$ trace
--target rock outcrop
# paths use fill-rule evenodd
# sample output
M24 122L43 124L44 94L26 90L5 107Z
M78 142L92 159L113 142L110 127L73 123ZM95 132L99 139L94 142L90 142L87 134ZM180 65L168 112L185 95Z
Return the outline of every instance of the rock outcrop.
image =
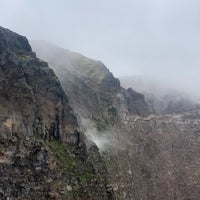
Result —
M121 81L123 87L128 88L132 88L136 89L140 93L144 94L146 102L148 102L148 103L152 110L153 111L158 114L176 114L194 110L200 108L199 102L197 97L194 97L194 95L189 95L191 91L187 91L183 92L181 89L177 89L173 88L166 84L164 84L159 81L152 80L146 77L137 77L132 76L134 77L129 76L131 77L120 77L120 81Z
M48 62L50 66L54 69L60 80L64 90L69 97L72 106L76 113L83 118L89 118L96 123L99 129L103 129L117 121L121 113L127 112L135 115L146 116L150 114L150 110L144 99L144 96L131 89L126 90L120 86L119 80L113 76L103 63L86 57L80 54L69 51L43 41L30 41L33 48L37 53L40 58Z
M0 27L0 177L0 199L89 199L101 199L103 200L112 198L112 191L108 190L107 173L105 165L95 145L87 149L85 144L86 140L84 135L80 130L77 120L58 79L53 70L49 68L47 63L37 58L35 54L32 50L26 38L19 35L9 30Z
M21 133L27 136L37 136L46 139L59 139L65 142L76 143L77 125L76 117L74 115L58 79L52 69L50 69L46 63L38 59L32 51L30 46L26 38L20 36L8 30L1 28L0 31L0 42L1 40L0 49L0 61L1 65L0 72L0 114L1 128L8 132L10 135L15 134L15 132Z

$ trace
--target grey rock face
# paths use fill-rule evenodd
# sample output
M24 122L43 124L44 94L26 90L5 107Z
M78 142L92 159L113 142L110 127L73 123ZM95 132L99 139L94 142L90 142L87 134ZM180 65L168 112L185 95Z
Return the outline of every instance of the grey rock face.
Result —
M144 99L144 96L138 93L131 89L126 90L120 86L119 80L114 77L111 72L107 69L105 65L99 61L93 60L77 53L72 52L61 48L43 41L31 41L32 47L36 51L38 56L48 62L55 71L61 81L63 88L68 95L72 106L78 115L84 118L89 118L94 121L97 125L99 129L103 129L107 126L116 122L121 112L128 112L134 115L149 115L150 112L147 104ZM120 94L123 98L122 102L119 96Z
M0 28L0 199L42 199L98 199L103 200L108 199L110 194L107 190L106 169L99 154L98 149L94 150L86 149L85 140L85 136L79 130L77 120L72 109L69 104L68 99L62 88L60 83L53 70L49 68L47 64L36 57L31 48L26 38L1 27ZM95 166L93 160L95 160Z
M36 58L26 38L18 35L8 30L2 28L0 29L1 45L0 47L1 51L1 60L0 77L0 104L2 127L6 128L4 125L9 121L9 127L6 129L10 130L10 134L12 134L14 125L16 130L26 135L34 135L48 139L60 139L64 141L66 140L66 134L73 134L77 128L77 124L75 116L73 115L66 96L56 76L46 63Z
M126 112L131 114L133 115L144 116L148 116L150 113L150 109L147 103L145 102L144 95L141 94L135 91L131 88L129 88L125 90L125 88L119 95L118 93L119 105L120 107L124 107Z

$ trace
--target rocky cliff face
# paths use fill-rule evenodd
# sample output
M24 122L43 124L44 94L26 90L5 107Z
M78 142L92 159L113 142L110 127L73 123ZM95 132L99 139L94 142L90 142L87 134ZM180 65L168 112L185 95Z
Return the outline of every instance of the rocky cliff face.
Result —
M136 115L147 116L150 112L149 108L144 100L144 96L138 93L131 89L126 90L120 86L120 83L104 65L104 64L99 61L93 60L84 56L80 54L69 51L43 41L31 41L32 46L37 53L38 56L48 62L55 71L58 76L65 91L68 95L71 103L75 111L83 118L88 118L95 122L99 129L103 129L113 123L117 121L122 112L127 112Z
M0 28L0 136L1 140L0 145L0 171L1 175L0 182L0 195L1 199L106 199L111 198L112 194L107 185L106 170L104 163L101 158L97 149L94 145L89 149L86 148L84 135L80 132L76 118L72 109L58 79L53 70L49 68L47 64L36 57L31 48L26 38L1 27Z
M50 63L60 78L64 89L69 96L69 101L73 101L73 106L80 115L94 120L95 126L102 127L103 120L107 119L108 124L107 130L101 129L97 132L100 136L101 142L108 139L106 148L102 148L102 154L109 172L109 179L117 199L122 199L131 200L135 199L148 200L175 200L198 200L200 195L199 190L200 183L199 176L199 160L198 156L199 148L199 112L198 107L192 108L192 111L184 105L181 107L171 103L170 112L159 112L159 116L154 112L150 113L149 108L144 99L144 96L131 89L126 90L121 87L118 82L101 63L86 58L78 54L73 53L54 46L50 46L40 42L33 45L39 56ZM109 111L115 120L110 120L109 116ZM94 130L91 130L91 135L97 134Z
M26 38L20 36L10 31L0 28L0 37L1 41L0 50L1 54L0 59L1 64L0 73L0 94L1 127L6 130L11 136L13 132L20 132L25 135L31 136L35 135L47 139L61 139L62 141L75 143L75 138L73 142L70 138L77 137L76 136L77 122L68 103L67 98L61 87L60 83L55 74L48 66L45 62L39 60L31 50L31 48Z

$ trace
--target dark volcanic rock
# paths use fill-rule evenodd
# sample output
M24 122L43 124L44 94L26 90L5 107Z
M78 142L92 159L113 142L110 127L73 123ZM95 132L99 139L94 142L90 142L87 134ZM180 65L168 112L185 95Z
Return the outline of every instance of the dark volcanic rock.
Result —
M78 115L84 118L89 118L94 121L99 129L103 129L108 126L114 124L118 119L120 114L124 112L129 112L135 115L146 115L150 114L148 106L144 100L144 96L132 90L126 90L121 87L119 80L114 77L112 73L108 70L104 64L99 61L94 60L86 57L80 54L69 51L43 41L31 41L32 46L37 53L39 57L43 59L48 62L55 71L61 81L63 88L68 95L71 105Z
M141 94L135 91L131 88L129 88L125 90L122 90L121 94L118 94L118 98L120 102L120 104L118 105L124 106L125 110L130 114L136 114L140 116L148 116L150 112L150 110L147 103L145 101L144 95Z
M15 130L29 136L32 135L47 139L60 139L63 141L71 143L68 139L68 135L76 133L77 126L77 122L68 103L67 97L63 91L59 82L54 72L50 69L46 63L37 59L32 51L30 46L25 38L2 28L0 29L1 45L1 57L0 80L0 111L1 128L6 129L12 134Z
M0 27L0 51L3 52L6 50L13 52L29 52L29 54L32 50L30 45L29 44L28 40L26 38L11 31L2 27Z
M77 120L72 109L69 104L68 99L62 88L58 79L53 70L48 67L47 63L42 61L35 56L26 38L1 27L0 28L0 199L86 199L108 199L107 182L106 173L106 169L97 150L86 149L85 141L85 137L79 130Z

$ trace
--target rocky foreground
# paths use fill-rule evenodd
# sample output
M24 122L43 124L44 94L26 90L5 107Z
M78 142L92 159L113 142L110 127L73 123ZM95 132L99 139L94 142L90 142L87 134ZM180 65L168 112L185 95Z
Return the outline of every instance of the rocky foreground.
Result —
M53 70L49 68L47 63L38 59L32 51L27 39L0 26L0 139L0 195L1 199L108 199L112 198L112 191L109 190L106 175L107 171L96 147L86 148L86 139L78 125L77 119L68 101L68 98L63 90L59 81Z

